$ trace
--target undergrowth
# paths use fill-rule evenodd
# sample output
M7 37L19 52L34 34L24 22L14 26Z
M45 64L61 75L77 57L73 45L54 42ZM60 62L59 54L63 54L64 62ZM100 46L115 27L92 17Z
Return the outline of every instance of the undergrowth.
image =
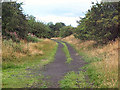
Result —
M4 56L4 60L5 58L6 60L3 61L2 68L3 66L3 70L2 87L5 88L23 88L27 87L31 88L34 84L34 86L38 84L39 82L39 86L36 87L42 88L46 88L47 86L47 82L46 82L42 79L45 77L41 74L37 75L32 74L34 70L42 68L43 66L53 61L54 59L54 58L58 45L56 42L49 40L48 41L47 39L36 43L28 43L30 44L28 49L29 53L26 54L22 53L21 57L16 56L16 58L13 57L9 55L10 54L9 51L8 52L9 57L7 58ZM13 49L15 48L11 47L8 43L6 49L7 49L6 51L3 47L3 52L5 52L2 54L8 53L6 52L10 47L13 52L13 55L17 54L16 53L16 52L20 54L22 52L20 52L15 51L14 53ZM11 60L7 59L9 58L11 58ZM22 44L25 46L25 43ZM24 46L23 48L25 48ZM34 51L34 55L33 53ZM3 46L4 47L4 44Z

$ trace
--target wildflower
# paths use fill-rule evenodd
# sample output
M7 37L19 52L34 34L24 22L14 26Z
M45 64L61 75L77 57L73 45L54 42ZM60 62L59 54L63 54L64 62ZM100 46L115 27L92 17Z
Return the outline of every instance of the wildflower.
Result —
M14 34L15 35L17 35L15 31Z
M28 35L31 35L31 33L28 33Z

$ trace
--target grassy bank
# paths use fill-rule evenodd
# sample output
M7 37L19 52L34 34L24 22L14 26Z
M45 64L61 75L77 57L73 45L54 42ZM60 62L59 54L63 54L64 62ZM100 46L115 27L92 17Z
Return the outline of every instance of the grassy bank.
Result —
M86 69L86 73L83 74L88 75L90 83L93 83L93 87L98 88L117 88L118 86L118 50L117 52L118 48L118 40L111 42L110 42L106 45L102 45L98 44L94 41L82 41L78 39L74 38L74 36L70 35L72 36L67 37L63 39L62 40L67 42L71 44L79 53L86 62L89 62L89 64L84 67Z
M61 42L62 43L64 47L63 46L63 51L64 51L67 58L67 59L66 63L70 63L72 59L69 52L68 48L65 43Z
M40 88L45 87L47 87L46 82L42 79L45 77L41 74L33 75L37 73L34 71L53 61L54 59L55 54L57 49L58 44L55 42L51 40L47 39L43 39L38 42L32 43L33 42L27 43L23 41L22 41L19 43L15 43L11 41L3 41L3 46L2 44L3 50L3 54L2 52L3 60L3 66L2 64L3 70L2 87L5 88L17 88L32 87L32 85L36 85L38 82Z

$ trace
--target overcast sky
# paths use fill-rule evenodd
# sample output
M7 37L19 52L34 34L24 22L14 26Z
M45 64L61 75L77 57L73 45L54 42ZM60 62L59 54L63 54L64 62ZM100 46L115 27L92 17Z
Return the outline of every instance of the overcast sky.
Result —
M51 22L55 23L58 22L62 22L66 24L67 25L77 26L76 20L79 20L79 17L84 17L85 14L88 9L90 9L91 4L92 6L91 2L96 2L96 0L21 0L16 0L24 3L23 7L22 5L25 14L27 14L35 16L37 20L39 20L46 23ZM98 1L100 2L102 0L97 0Z

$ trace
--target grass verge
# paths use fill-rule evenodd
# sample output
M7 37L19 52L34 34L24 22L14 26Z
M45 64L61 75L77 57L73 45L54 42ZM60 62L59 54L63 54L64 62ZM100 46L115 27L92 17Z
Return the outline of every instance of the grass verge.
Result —
M84 72L80 71L79 73L74 73L76 72L72 71L68 73L67 73L61 81L59 81L61 89L62 88L84 88L89 87L89 85L86 81L85 79Z
M64 46L63 51L64 51L67 58L67 59L66 63L70 63L72 59L69 52L68 48L65 43L61 42Z
M114 70L109 71L105 68L103 67L106 67L104 62L102 61L102 57L100 58L101 57L92 56L88 55L88 54L81 50L77 50L76 48L76 51L80 54L78 55L82 56L83 60L84 60L90 64L88 64L82 68L86 70L86 71L87 72L83 73L89 77L89 82L94 84L92 86L92 87L97 88L117 88L118 86L118 80L117 82L118 78L117 75ZM72 46L75 48L75 46L71 45Z
M89 64L87 64L84 68L86 71L86 73L83 73L89 77L90 84L91 83L93 84L92 87L97 88L118 88L118 52L117 54L118 46L118 40L111 42L110 42L106 45L97 45L96 47L96 42L94 41L82 41L78 39L74 38L74 36L69 36L71 37L64 38L63 40L70 43L82 57L86 62L89 62Z
M5 88L21 88L30 87L30 88L34 86L35 88L36 86L34 85L40 84L36 87L42 88L46 88L48 83L43 80L44 76L36 71L45 65L53 61L54 59L55 54L58 46L58 44L50 40L46 41L44 40L38 43L34 44L34 47L41 51L42 49L43 53L44 54L29 54L25 56L20 58L16 58L16 60L12 60L12 58L9 62L9 59L4 61L3 64L3 68L2 72L3 70L2 83L2 87ZM34 49L32 50L37 50L35 49Z

